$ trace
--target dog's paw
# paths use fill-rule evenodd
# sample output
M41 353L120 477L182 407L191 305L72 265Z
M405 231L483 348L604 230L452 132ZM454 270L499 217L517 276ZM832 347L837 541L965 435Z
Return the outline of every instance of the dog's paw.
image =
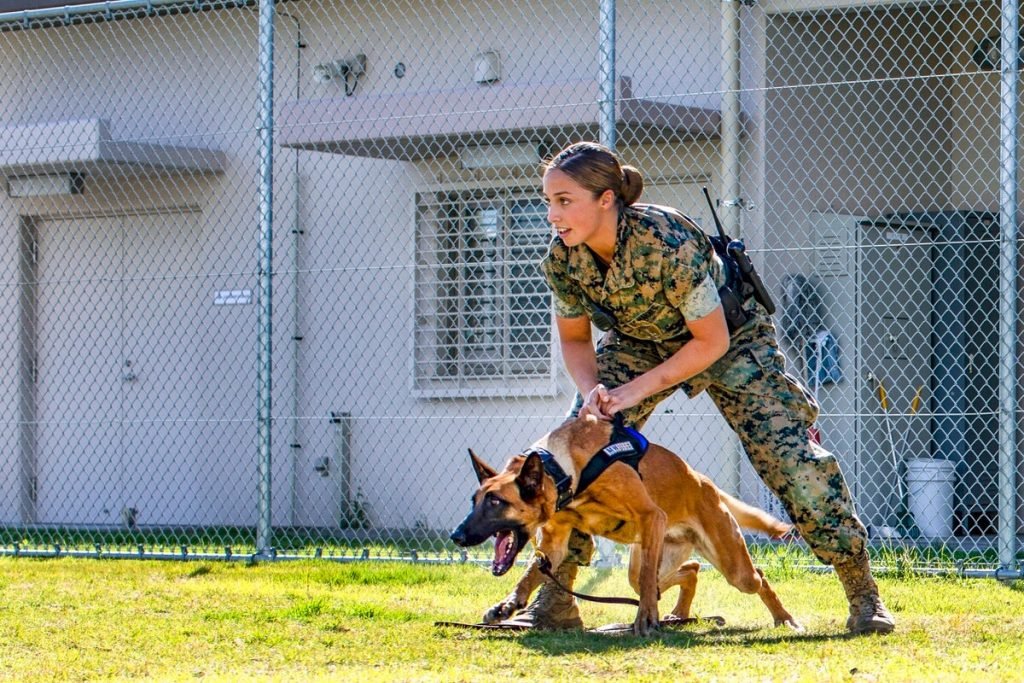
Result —
M805 631L804 627L791 617L789 619L775 620L775 627L785 626L797 633L804 633Z
M505 600L491 607L483 616L482 621L486 624L494 624L509 618L514 615L518 608L514 600Z
M633 625L633 634L639 636L647 636L660 630L660 623L657 611L649 612L641 610L638 614Z

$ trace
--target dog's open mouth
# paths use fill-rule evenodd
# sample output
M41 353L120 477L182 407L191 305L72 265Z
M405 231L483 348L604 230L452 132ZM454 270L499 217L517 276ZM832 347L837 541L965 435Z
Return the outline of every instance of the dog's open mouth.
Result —
M499 576L505 574L513 565L519 552L526 543L527 535L518 529L499 531L495 536L495 554L492 563L492 575Z

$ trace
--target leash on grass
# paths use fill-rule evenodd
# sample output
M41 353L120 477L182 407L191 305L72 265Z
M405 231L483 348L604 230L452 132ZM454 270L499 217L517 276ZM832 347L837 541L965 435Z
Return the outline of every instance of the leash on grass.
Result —
M537 561L539 571L558 588L567 593L577 598L589 601L608 604L624 604L639 607L639 600L633 598L617 597L607 597L595 596L579 593L574 591L563 584L556 578L551 570L551 561L544 555L540 555Z

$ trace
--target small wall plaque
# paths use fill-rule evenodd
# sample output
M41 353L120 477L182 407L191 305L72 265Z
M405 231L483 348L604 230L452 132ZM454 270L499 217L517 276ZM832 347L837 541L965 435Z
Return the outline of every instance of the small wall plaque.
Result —
M252 290L248 289L240 290L218 290L215 294L214 305L247 305L252 303Z

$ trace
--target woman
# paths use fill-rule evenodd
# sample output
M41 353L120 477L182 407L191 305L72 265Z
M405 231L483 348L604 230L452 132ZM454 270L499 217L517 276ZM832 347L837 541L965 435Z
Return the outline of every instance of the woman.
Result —
M882 602L869 568L866 530L858 518L835 456L810 441L808 431L819 411L809 393L786 370L770 316L752 299L743 305L750 319L730 334L717 291L725 284L722 264L702 230L687 217L668 207L637 204L643 188L643 177L633 166L623 166L612 152L601 145L581 141L563 150L545 165L542 190L549 204L548 219L557 233L541 266L552 290L556 325L565 365L578 390L570 415L592 414L607 421L621 411L627 422L640 429L660 401L679 389L692 398L705 390L738 436L754 468L783 503L791 519L818 558L835 569L851 606L847 627L852 633L889 633L895 621ZM573 597L546 583L516 622L549 628L582 627ZM558 569L560 582L572 586L579 565L588 563L594 546L589 536L574 532L569 559ZM591 322L606 330L595 350L591 335Z

